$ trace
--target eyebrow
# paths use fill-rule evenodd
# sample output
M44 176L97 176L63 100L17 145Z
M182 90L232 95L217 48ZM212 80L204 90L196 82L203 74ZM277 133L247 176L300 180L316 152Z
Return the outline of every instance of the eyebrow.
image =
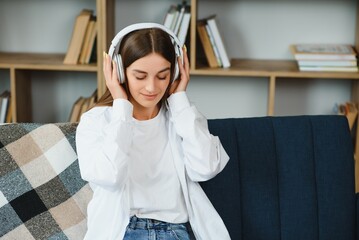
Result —
M146 74L147 72L137 69L135 69L131 70L138 73L141 73ZM170 67L166 67L168 68L165 68L159 71L158 73L160 73L170 70Z

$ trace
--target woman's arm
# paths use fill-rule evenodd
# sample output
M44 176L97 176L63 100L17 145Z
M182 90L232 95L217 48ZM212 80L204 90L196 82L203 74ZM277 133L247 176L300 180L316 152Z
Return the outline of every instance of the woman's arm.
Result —
M120 188L123 182L127 177L127 168L128 152L130 147L132 136L132 129L131 124L133 107L131 103L123 99L118 99L113 102L113 107L97 107L82 115L80 122L77 128L76 137L76 145L81 175L84 180L97 185L114 190Z
M211 134L208 129L207 120L196 108L195 106L191 106L185 92L181 92L171 95L168 101L171 114L171 121L173 121L177 133L182 139L181 145L183 149L185 166L188 176L194 181L205 181L217 175L225 166L229 159L228 155L223 148L218 137Z

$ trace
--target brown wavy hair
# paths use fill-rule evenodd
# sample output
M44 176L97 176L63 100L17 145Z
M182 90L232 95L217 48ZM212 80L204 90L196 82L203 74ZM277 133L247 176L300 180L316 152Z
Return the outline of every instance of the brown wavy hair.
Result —
M138 30L132 32L126 35L123 39L119 48L119 52L122 58L125 75L126 79L126 68L130 66L135 61L152 53L157 53L163 57L171 63L171 68L170 79L173 78L176 61L177 61L173 43L171 37L164 31L160 29L155 28L146 29ZM105 92L98 101L94 107L99 106L112 106L113 100L112 95L107 87ZM170 85L169 83L166 93L160 102L162 104L167 98ZM124 86L128 96L130 96L130 94L127 81L125 81Z

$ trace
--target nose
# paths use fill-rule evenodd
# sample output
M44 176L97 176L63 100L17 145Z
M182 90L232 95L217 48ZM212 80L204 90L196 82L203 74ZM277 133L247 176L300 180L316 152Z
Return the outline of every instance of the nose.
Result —
M156 88L156 83L154 78L152 77L150 78L149 78L145 87L145 90L149 93L154 93Z

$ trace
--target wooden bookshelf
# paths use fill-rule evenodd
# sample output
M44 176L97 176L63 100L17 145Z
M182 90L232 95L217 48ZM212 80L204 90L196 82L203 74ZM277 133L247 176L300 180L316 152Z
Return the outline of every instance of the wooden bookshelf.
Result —
M62 64L66 53L34 53L12 52L0 52L0 69L7 70L10 72L10 85L12 114L13 122L32 122L31 93L31 73L35 71L84 72L88 72L96 74L97 82L98 95L102 95L105 90L105 85L102 70L102 52L106 51L114 34L114 8L115 0L92 0L97 2L95 12L96 12L98 29L99 29L97 37L97 63L85 64ZM69 28L73 28L73 26L69 26Z
M44 53L46 54L32 53L12 53L0 52L0 68L6 69L9 68L28 70L37 70L70 71L93 72L97 72L97 63L87 64L83 64L69 65L63 64L63 61L65 54L50 54Z

